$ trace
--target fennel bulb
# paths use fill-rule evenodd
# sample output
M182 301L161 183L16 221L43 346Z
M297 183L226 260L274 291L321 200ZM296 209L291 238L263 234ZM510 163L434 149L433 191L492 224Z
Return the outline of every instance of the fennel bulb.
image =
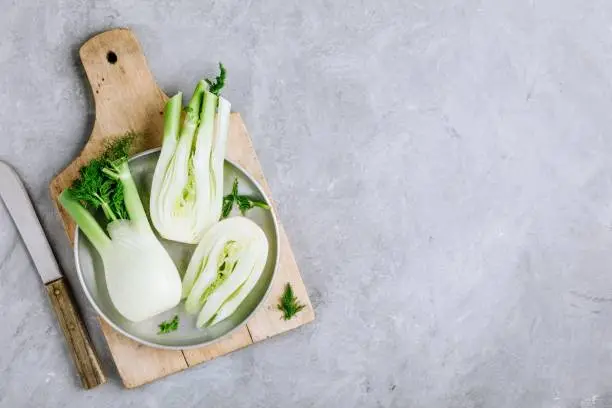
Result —
M119 141L109 148L102 158L93 160L80 170L80 178L69 188L63 191L59 197L59 202L89 239L102 258L107 286L111 301L119 313L130 321L139 322L172 308L181 301L181 279L176 267L165 249L157 239L149 223L128 166L127 155L129 146L123 141ZM85 206L92 210L101 209L108 223L105 231Z
M161 152L155 170L151 189L150 212L153 225L164 238L175 241L195 244L199 242L205 231L218 221L221 215L223 196L223 171L230 116L230 103L218 95L225 77L225 70L221 64L221 74L215 83L204 81L199 82L187 107L181 124L182 93L178 93L166 103L164 115L164 132Z
M209 229L205 234L193 254L183 280L183 295L186 299L185 306L186 311L191 314L198 314L197 327L214 325L228 317L234 312L255 286L265 266L268 254L268 241L262 229L252 221L243 217L232 217L221 221Z

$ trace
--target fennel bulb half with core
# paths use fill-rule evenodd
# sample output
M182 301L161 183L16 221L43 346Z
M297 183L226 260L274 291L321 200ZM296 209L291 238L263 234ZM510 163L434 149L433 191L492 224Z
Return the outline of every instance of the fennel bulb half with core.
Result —
M156 237L150 226L127 162L129 143L123 140L114 143L101 158L95 159L80 170L80 178L60 194L59 202L77 224L99 253L103 262L107 288L111 301L119 313L130 321L139 322L172 308L181 301L181 279L176 267L169 255ZM108 223L105 232L89 210L96 211L100 209Z
M195 244L199 242L206 230L219 220L221 214L223 198L223 171L230 116L230 103L218 94L224 82L225 70L221 64L221 75L213 82L204 80L199 82L190 101L186 106L181 125L182 93L177 94L166 103L164 115L164 132L161 152L155 170L152 184L150 202L150 212L153 225L164 238L175 241Z
M225 219L211 227L205 234L193 254L183 280L183 295L186 299L185 306L186 311L191 314L198 314L197 327L214 325L228 317L235 311L253 289L262 273L268 256L268 242L265 234L259 226L249 219L239 216Z

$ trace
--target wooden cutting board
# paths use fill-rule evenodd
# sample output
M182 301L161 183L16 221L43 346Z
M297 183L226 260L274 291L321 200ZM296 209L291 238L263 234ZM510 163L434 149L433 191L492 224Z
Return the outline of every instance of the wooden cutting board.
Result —
M129 29L116 29L99 34L84 43L80 50L80 57L93 92L96 114L91 135L80 155L63 171L53 179L50 185L51 196L57 207L70 242L74 239L75 224L57 202L58 195L73 182L82 166L100 154L108 140L131 132L144 136L135 140L134 153L161 145L163 126L163 108L168 98L158 86L149 70L141 48L134 34ZM133 388L206 361L295 328L312 321L314 317L314 312L284 229L281 224L279 238L280 264L272 284L272 290L264 305L242 328L213 344L202 348L180 351L156 349L141 345L121 335L99 317L99 321L116 366L126 388ZM270 197L270 191L245 126L239 114L232 112L227 150L227 156L241 165L260 183ZM292 284L296 295L307 307L290 321L283 321L276 305L287 282Z

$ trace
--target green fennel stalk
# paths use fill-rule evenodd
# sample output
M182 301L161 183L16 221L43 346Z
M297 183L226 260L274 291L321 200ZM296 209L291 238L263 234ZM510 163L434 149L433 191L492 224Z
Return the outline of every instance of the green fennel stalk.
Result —
M146 215L135 184L128 167L128 154L134 135L127 135L109 144L101 156L92 160L80 170L80 177L67 189L60 194L59 201L87 236L98 251L102 252L110 243L110 239L90 211L101 209L107 221L127 220L140 229L150 229Z

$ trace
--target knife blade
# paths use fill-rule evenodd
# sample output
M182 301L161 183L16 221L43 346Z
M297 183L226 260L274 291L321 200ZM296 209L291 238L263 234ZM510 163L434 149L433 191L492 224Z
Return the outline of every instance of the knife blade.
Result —
M62 277L61 273L52 252L23 184L13 169L5 163L0 160L0 194L21 236L33 262L43 282L47 283Z
M15 171L7 164L0 160L0 195L19 232L42 281L45 285L53 307L68 345L72 357L84 387L88 389L104 383L106 379L81 317L75 305L74 299L68 285L59 268L24 185Z

